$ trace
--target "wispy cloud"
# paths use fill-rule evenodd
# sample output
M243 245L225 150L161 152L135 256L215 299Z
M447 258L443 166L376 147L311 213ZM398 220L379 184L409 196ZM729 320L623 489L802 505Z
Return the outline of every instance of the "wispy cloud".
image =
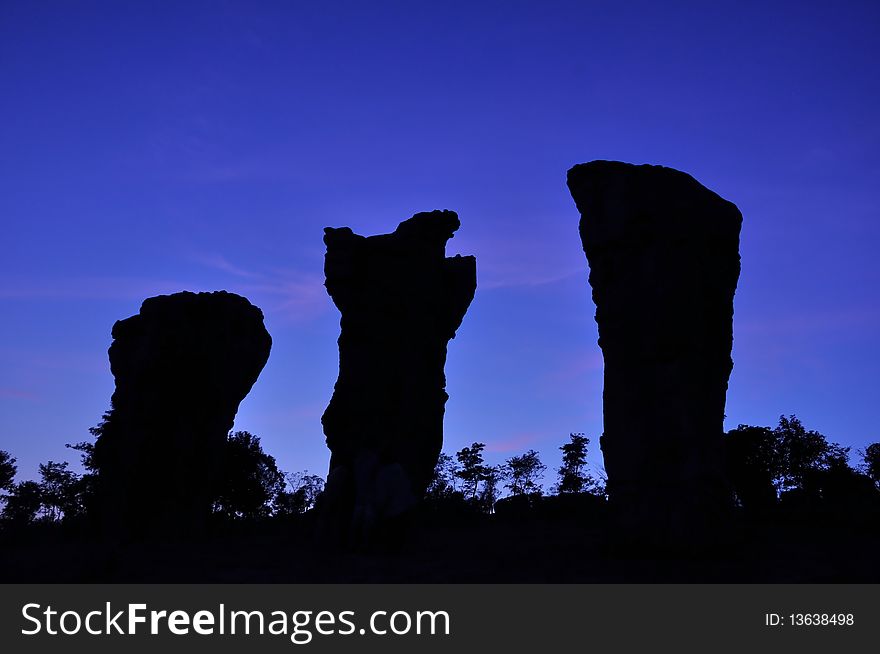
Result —
M557 283L582 275L585 283L588 269L579 243L566 234L560 234L555 219L547 218L551 229L534 233L521 231L501 234L493 232L468 237L455 244L460 247L463 253L472 252L477 254L478 287L482 290L491 290L507 288L530 288Z
M264 276L259 273L247 270L230 262L227 258L222 255L214 253L192 253L190 256L193 261L203 266L239 277L251 279L257 279Z
M521 453L527 450L536 448L541 440L542 435L538 432L522 432L497 440L487 440L485 451L489 453L507 454L513 452Z
M873 307L855 307L846 309L829 311L814 311L782 315L741 318L735 317L734 329L736 334L754 333L759 334L784 334L835 331L870 328L874 328L880 325L880 310Z
M545 381L555 387L567 384L588 374L602 371L604 367L604 362L602 354L598 349L594 351L582 351L574 352L560 365L545 375Z
M6 278L0 282L0 300L97 301L139 301L152 296L188 291L202 291L225 290L243 295L263 310L268 319L289 323L298 323L311 320L321 315L333 306L326 293L321 274L278 268L263 270L247 268L218 253L190 253L184 255L187 260L221 275L212 274L206 280L204 272L190 275L201 281L127 277L104 277L90 276L35 280Z
M172 293L197 287L194 283L164 279L158 279L123 277L90 277L67 277L59 279L27 280L6 278L0 286L0 299L13 300L30 300L35 299L58 300L125 300L140 299L153 295Z
M38 399L39 396L34 392L12 388L0 388L0 399L24 400L31 401Z
M557 272L510 267L497 267L480 272L479 286L480 290L492 290L506 288L531 288L556 283L583 274L583 270L572 270Z
M273 319L297 323L311 320L320 316L332 306L324 288L322 278L317 275L285 272L269 276L259 282L235 284L229 288L244 295L261 305L265 313Z
M326 401L298 404L270 409L261 409L259 413L259 419L261 423L295 433L302 430L302 424L308 424L320 432L321 428L320 419L326 407Z
M244 295L260 306L268 317L286 322L302 322L316 318L329 309L331 305L323 284L323 277L315 273L304 273L298 270L277 267L265 270L251 269L232 261L224 255L216 253L190 253L188 258L204 267L223 273L233 278L225 287L229 290Z

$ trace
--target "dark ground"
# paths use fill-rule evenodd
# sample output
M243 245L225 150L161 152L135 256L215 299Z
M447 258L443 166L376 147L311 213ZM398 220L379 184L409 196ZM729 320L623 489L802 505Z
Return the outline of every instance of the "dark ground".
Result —
M52 529L31 532L0 544L0 581L7 583L98 582L123 583L338 583L353 582L394 583L539 583L761 583L880 583L880 529L841 524L753 523L737 525L737 542L721 551L699 555L636 556L623 554L606 545L603 527L569 519L529 519L513 521L483 518L449 523L427 520L412 528L408 541L398 552L370 553L335 552L315 544L308 524L264 524L185 543L146 543L112 546L92 542Z

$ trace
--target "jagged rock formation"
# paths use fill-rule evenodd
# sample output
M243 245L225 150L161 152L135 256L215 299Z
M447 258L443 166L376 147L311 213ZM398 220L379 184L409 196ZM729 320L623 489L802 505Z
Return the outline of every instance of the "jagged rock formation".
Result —
M116 384L111 407L95 444L94 458L98 473L98 507L107 530L122 537L184 535L199 532L210 510L226 440L241 401L249 392L270 355L271 339L263 324L263 313L242 297L222 291L213 293L186 292L146 299L137 315L114 323L109 358Z
M340 369L334 393L321 421L332 454L326 489L320 507L325 539L360 547L390 530L396 519L406 515L424 495L442 447L443 421L446 399L444 370L447 344L460 325L476 290L476 264L474 256L445 258L445 245L461 224L453 211L436 211L417 214L400 224L392 234L362 237L348 228L324 229L326 290L341 312Z
M604 434L600 441L608 477L608 491L620 538L631 543L677 546L712 538L730 498L724 480L721 446L726 391L731 367L733 299L740 268L739 235L742 219L739 209L682 172L665 167L596 161L575 166L568 173L568 186L581 215L580 236L589 264L601 348L605 359L604 406Z

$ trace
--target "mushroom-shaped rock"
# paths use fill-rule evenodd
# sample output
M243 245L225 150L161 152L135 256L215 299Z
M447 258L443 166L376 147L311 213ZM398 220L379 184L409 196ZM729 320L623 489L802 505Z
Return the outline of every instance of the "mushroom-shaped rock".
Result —
M224 447L239 405L256 381L269 356L272 341L263 323L263 313L243 297L222 291L211 293L184 292L145 299L138 314L114 323L109 358L116 385L109 411L95 445L94 458L98 473L99 509L106 527L124 537L181 535L199 532L210 512Z

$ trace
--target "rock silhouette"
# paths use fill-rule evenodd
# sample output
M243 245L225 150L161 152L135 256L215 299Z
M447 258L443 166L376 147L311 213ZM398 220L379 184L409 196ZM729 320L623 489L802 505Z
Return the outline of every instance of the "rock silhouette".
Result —
M111 410L101 428L94 452L98 476L99 509L107 529L124 537L171 535L176 536L199 532L210 512L226 440L241 401L247 395L269 357L271 338L263 324L263 313L243 297L222 291L210 293L185 292L145 299L138 314L115 323L112 330L113 341L108 354L116 384Z
M733 299L740 269L739 238L742 217L737 207L706 188L688 174L666 167L596 160L568 170L568 186L581 215L580 236L589 265L591 285L604 360L604 434L600 440L608 478L608 489L618 540L635 545L680 546L714 540L731 496L725 484L721 448L726 390L731 369Z
M354 234L350 228L324 229L326 289L341 313L339 345L340 370L334 393L322 419L327 445L332 452L326 488L320 505L323 539L358 547L388 536L425 494L442 446L444 413L446 400L444 368L448 341L454 337L476 290L476 262L474 256L446 258L445 245L460 225L457 213L450 211L420 212L399 225L393 233L366 237Z

